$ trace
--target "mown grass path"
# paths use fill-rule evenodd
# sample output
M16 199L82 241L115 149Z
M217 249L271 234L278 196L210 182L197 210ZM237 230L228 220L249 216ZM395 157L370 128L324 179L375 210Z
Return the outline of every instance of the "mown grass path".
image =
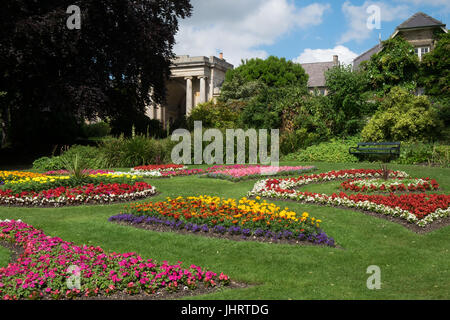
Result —
M417 234L398 224L350 210L280 201L274 201L281 206L286 206L300 213L306 211L323 222L321 226L343 249L308 246L298 246L241 241L237 242L226 240L173 233L159 233L111 223L106 220L111 216L120 212L124 204L54 208L14 208L0 207L0 219L21 219L25 222L43 230L47 234L80 244L98 245L107 250L118 252L135 251L144 257L174 263L180 260L187 265L193 263L218 272L224 272L236 280L253 284L249 288L233 290L227 289L205 296L194 297L200 299L450 299L450 226L424 234ZM234 182L192 176L167 179L147 179L160 193L152 201L163 200L168 196L173 197L207 194L230 198L241 198L253 187L254 181ZM442 188L441 193L448 193L450 189L450 169L413 166L390 165L389 169L406 171L413 177L428 177L436 179ZM369 290L366 286L366 280L370 275L365 272L370 264L381 267L381 290ZM378 164L342 164L310 163L318 167L318 172L355 168L379 168ZM8 252L0 248L0 265L6 265L9 260ZM324 183L322 192L328 193L334 188ZM307 165L307 163L286 162L282 165ZM314 184L314 191L319 192L321 187Z

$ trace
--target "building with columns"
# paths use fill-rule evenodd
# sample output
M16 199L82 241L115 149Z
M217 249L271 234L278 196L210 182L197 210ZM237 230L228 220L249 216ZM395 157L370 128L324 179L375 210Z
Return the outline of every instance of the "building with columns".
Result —
M148 106L147 115L152 119L156 119L161 121L164 128L175 121L190 113L197 104L206 102L215 99L220 93L220 89L225 79L225 72L234 67L223 59L223 53L218 57L212 56L208 58L203 56L191 57L189 55L177 56L172 62L170 78L166 85L167 91L166 105Z

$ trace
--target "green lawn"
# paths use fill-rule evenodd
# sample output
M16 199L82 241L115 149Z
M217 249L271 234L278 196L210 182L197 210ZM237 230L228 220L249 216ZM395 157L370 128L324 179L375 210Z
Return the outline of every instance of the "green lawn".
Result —
M254 285L244 289L227 289L208 295L195 297L201 299L450 299L450 226L425 234L417 234L398 224L364 214L356 211L278 201L274 201L280 205L286 206L300 213L306 211L323 221L321 226L343 249L308 246L297 246L250 242L240 242L172 233L160 233L113 224L107 221L110 216L119 213L124 204L57 208L10 208L0 207L0 219L8 218L21 219L37 228L43 229L47 234L80 244L98 245L107 250L122 252L135 251L144 257L174 263L180 260L187 265L194 263L214 271L227 273L235 280L249 283ZM167 179L147 179L160 193L152 200L162 200L169 196L173 197L205 194L236 198L243 197L252 188L254 181L234 182L190 176ZM411 166L391 165L389 169L404 170L414 177L426 177L435 178L441 186L443 194L450 191L450 169ZM381 290L368 290L365 281L370 275L365 272L370 264L381 267ZM340 164L312 163L322 172L333 170L356 168L379 168L378 164ZM336 192L338 184L332 183L312 186L315 192ZM7 265L9 258L8 253L0 248L0 266ZM294 162L286 162L282 165L300 165Z

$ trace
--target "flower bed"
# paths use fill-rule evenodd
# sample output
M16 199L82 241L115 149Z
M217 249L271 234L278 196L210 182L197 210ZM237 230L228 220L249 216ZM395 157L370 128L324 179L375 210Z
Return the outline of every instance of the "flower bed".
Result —
M313 193L294 190L294 188L309 184L309 183L330 181L340 179L371 178L379 178L382 174L382 170L371 170L359 169L357 170L343 170L311 175L305 175L297 178L283 179L268 179L258 181L254 186L253 190L249 192L248 196L257 196L281 199L290 199L302 202L313 203L335 206L341 206L369 211L392 216L399 217L423 227L437 219L450 216L450 195L423 194L389 195L366 195L362 194L350 195L343 193L330 195ZM390 173L390 177L407 177L407 173L396 171Z
M227 180L238 181L246 179L251 179L258 178L265 175L286 175L302 173L311 171L317 168L314 166L267 166L256 165L240 168L226 168L213 171L208 173L206 176L213 178L225 179Z
M91 175L87 175L82 177L77 177L65 175L59 176L41 176L30 178L27 177L6 182L0 189L5 191L10 190L16 194L24 192L35 192L62 187L74 187L92 184L96 185L103 184L111 184L115 183L124 184L133 184L136 182L137 176L127 173L123 174L101 173Z
M38 206L52 206L57 207L66 205L99 204L123 201L130 201L145 198L155 194L157 190L149 184L142 182L136 182L132 184L104 184L102 183L98 185L90 184L72 188L68 187L60 187L53 189L43 190L38 192L32 191L26 191L19 193L14 193L10 190L4 191L0 190L0 205Z
M28 178L32 178L41 177L45 176L45 175L37 173L21 171L0 171L0 185L13 181L20 180Z
M433 179L425 178L423 179L390 179L386 180L382 179L352 179L342 182L341 187L345 190L349 190L359 192L376 192L374 191L383 192L411 192L418 191L422 192L432 190L436 190L439 188L439 184Z
M104 296L117 293L136 294L142 293L153 294L164 289L170 292L199 289L203 287L218 287L230 284L230 278L222 273L218 275L214 272L205 270L198 266L192 265L188 268L182 268L181 262L175 265L169 265L166 260L161 264L155 263L150 259L146 260L135 253L108 253L99 247L87 246L79 246L56 237L49 237L42 231L20 221L0 221L0 241L6 241L24 249L17 261L10 264L5 268L0 268L0 299L5 300L28 299L72 299L78 297ZM69 288L67 280L73 277L72 266L78 267L80 279L80 288Z
M87 170L83 170L82 172L87 175L92 175L103 174L114 173L114 171L112 170L103 170L85 169ZM63 175L68 175L70 174L68 170L58 170L54 171L49 171L44 174L47 175L58 175L56 176Z
M286 208L282 209L274 204L264 201L260 202L243 198L237 202L233 199L225 199L217 197L201 196L199 197L180 197L161 202L152 202L137 204L133 204L126 209L124 213L110 217L109 221L114 221L134 224L161 225L169 227L173 230L208 233L212 235L219 234L239 235L245 238L251 239L266 238L278 240L282 239L286 240L307 241L317 244L334 246L334 240L326 235L320 228L321 221L310 216L305 211L301 216Z
M187 168L186 166L179 164L163 164L161 165L152 165L138 166L133 168L132 171L156 171L160 172L167 171L173 171L185 169Z
M217 165L203 169L200 168L188 169L171 170L163 171L160 174L161 177L185 176L192 175L203 175L220 170L227 169L236 169L245 168L249 166L251 166L247 164L239 164L235 165Z

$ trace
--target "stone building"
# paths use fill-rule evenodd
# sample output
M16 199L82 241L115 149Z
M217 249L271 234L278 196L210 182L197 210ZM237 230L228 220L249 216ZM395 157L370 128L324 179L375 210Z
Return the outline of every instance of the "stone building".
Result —
M446 25L440 21L422 12L418 12L398 26L390 37L393 38L397 36L401 36L415 47L415 52L421 60L423 55L433 50L435 46L436 41L434 33L437 32L443 32L447 33ZM353 66L354 70L357 70L362 62L369 60L372 55L381 51L383 46L379 43L353 60Z
M309 77L307 87L308 85L308 90L312 93L316 92L322 95L327 95L325 72L332 67L339 66L339 60L337 55L334 55L332 61L325 62L307 63L301 64L301 65Z
M193 107L200 103L206 102L215 99L220 93L220 89L224 81L226 71L233 68L233 65L225 61L222 54L218 57L212 56L208 58L203 56L191 57L188 55L177 56L172 62L170 78L166 85L167 91L166 105L148 106L147 114L150 118L160 120L164 128L175 121L190 113Z

